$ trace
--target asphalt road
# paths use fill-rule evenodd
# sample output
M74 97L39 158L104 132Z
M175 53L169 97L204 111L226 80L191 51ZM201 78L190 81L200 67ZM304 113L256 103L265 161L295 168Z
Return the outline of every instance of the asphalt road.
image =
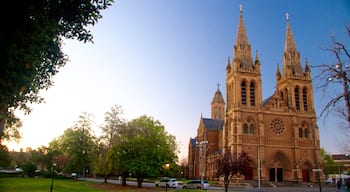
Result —
M247 188L239 187L229 188L228 192L320 192L320 189L318 185L317 186L309 187L305 186L279 187L274 188L270 187L266 188ZM323 191L321 192L345 192L345 190L343 189L339 191L337 189L335 186L322 186L321 190ZM104 179L86 178L79 178L79 180L83 180L102 183L104 182ZM222 191L225 189L222 187L217 187L211 186L209 190L206 192L215 191ZM147 187L155 187L154 183L143 182L142 186ZM114 180L108 179L108 183L120 184L120 180ZM136 186L138 182L132 181L127 181L127 185L131 185ZM178 190L182 189L182 184L177 187Z

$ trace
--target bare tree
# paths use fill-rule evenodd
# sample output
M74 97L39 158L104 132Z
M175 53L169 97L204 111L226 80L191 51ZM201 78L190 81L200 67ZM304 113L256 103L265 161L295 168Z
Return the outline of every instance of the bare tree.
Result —
M321 80L321 84L318 88L322 88L325 94L330 88L331 84L337 84L341 85L342 89L339 93L332 91L332 98L328 102L323 108L320 115L326 118L331 112L335 112L343 119L347 122L345 126L348 130L350 127L350 95L349 91L350 71L350 52L345 44L336 40L334 36L332 36L332 47L324 49L332 54L336 57L335 63L331 64L324 64L313 66L315 68L319 69L320 73L315 77L320 80ZM350 38L350 24L345 27L348 35Z

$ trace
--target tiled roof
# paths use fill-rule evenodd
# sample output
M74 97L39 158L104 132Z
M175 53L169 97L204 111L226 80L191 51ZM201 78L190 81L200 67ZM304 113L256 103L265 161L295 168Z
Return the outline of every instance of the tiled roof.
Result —
M223 130L224 120L215 119L203 118L203 121L206 129L211 130Z

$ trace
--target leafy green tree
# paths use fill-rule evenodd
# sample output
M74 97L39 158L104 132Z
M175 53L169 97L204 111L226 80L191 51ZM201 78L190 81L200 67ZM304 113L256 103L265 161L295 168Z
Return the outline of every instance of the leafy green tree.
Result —
M92 118L91 114L86 113L82 113L79 117L79 119L75 125L71 128L65 130L63 135L60 136L54 143L59 146L54 149L52 149L53 153L57 154L61 154L65 156L65 158L62 157L61 159L69 159L69 163L67 166L66 171L71 172L76 172L85 175L87 170L92 170L93 161L97 158L97 151L96 153L98 147L97 143L97 139L94 135L92 131Z
M337 166L333 159L332 160L332 156L328 153L327 152L323 147L321 150L321 155L323 171L326 176L329 174L333 174L337 173Z
M160 122L155 120L151 117L145 115L129 122L128 127L123 131L120 143L113 147L113 159L110 160L114 165L119 166L118 168L123 171L128 171L137 177L137 185L140 189L142 186L143 179L147 177L155 177L159 176L165 164L171 164L177 162L177 147L175 137L167 133L164 127Z
M103 144L103 145L100 146L100 155L98 159L99 163L96 169L104 175L104 182L107 183L107 178L112 174L112 170L110 166L106 166L106 164L109 164L109 158L107 158L107 152L109 151L113 144L117 144L118 140L118 138L122 132L125 127L125 121L121 116L123 113L122 107L118 105L114 105L111 109L111 110L105 113L105 121L104 125L101 126L102 133L100 138Z
M47 147L43 146L40 147L36 149L32 150L29 151L31 155L31 157L30 162L37 167L35 168L41 170L42 170L46 168L48 166L47 163L49 161L48 158L47 153L48 155L48 151Z
M7 146L5 145L1 145L0 143L0 167L4 167L3 168L10 166L11 161L10 158Z
M38 94L40 90L47 89L53 85L52 77L58 73L60 68L64 66L67 61L67 57L62 51L62 42L64 38L71 39L76 39L83 42L92 42L93 37L88 27L94 25L102 16L100 11L106 8L112 4L113 0L105 0L101 1L93 0L27 0L23 1L7 1L5 6L13 8L10 13L3 11L1 13L1 18L5 18L2 23L2 29L0 33L0 137L1 140L5 133L4 131L6 122L13 118L13 111L16 109L24 110L27 114L31 110L28 103L39 103L43 100Z

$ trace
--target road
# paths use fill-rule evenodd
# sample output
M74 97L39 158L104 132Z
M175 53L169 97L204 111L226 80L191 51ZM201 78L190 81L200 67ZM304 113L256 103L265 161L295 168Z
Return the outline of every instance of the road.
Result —
M320 192L318 185L316 186L311 187L303 186L298 186L278 187L274 188L270 187L266 188L252 188L234 187L230 187L228 191L233 192L285 192ZM322 192L338 192L336 187L334 186L322 186ZM105 182L104 181L104 179L87 178L79 178L79 180L83 180L101 183ZM222 187L217 187L211 186L209 190L206 192L215 191L222 191L225 189ZM155 187L154 183L143 182L142 186L147 187ZM107 183L120 184L120 180L113 180L109 179ZM138 182L132 181L127 181L127 185L131 185L136 186ZM177 189L179 190L182 189L182 185L179 185ZM340 192L344 192L344 188L343 190L339 191Z

